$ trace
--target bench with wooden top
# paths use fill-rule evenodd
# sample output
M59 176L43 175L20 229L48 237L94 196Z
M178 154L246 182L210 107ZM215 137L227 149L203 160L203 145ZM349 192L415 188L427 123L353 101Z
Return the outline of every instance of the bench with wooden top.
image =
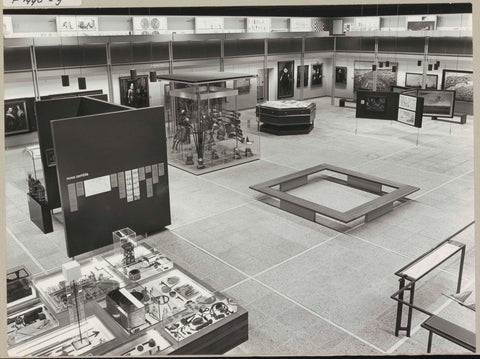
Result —
M365 221L370 221L392 210L394 201L402 201L406 196L419 190L418 187L411 186L369 175L325 163L313 167L251 186L252 189L272 197L274 201L266 201L267 203L294 214L337 230L345 230L350 228L339 223L348 223L365 216ZM379 197L344 212L339 211L295 196L286 192L292 189L308 184L308 176L323 171L328 171L348 176L346 180L326 175L322 176L323 179L379 195ZM394 188L391 192L384 192L383 186ZM328 218L319 218L316 214L323 216ZM279 186L278 190L271 187L275 186Z
M435 315L433 315L421 324L421 327L429 331L429 335L427 347L427 353L431 353L433 334L438 335L450 341L459 345L472 352L476 352L476 334L456 324Z
M433 315L425 310L414 305L415 283L456 254L460 253L460 261L457 285L457 294L461 289L462 277L466 244L451 240L475 222L472 222L464 227L448 238L399 270L394 274L400 277L399 282L399 290L390 297L397 301L397 314L396 319L395 336L399 335L400 330L406 331L407 338L411 332L412 312L414 308L428 315ZM407 326L402 326L402 314L404 305L408 306ZM404 292L409 290L409 302L404 301ZM406 285L406 281L410 282Z

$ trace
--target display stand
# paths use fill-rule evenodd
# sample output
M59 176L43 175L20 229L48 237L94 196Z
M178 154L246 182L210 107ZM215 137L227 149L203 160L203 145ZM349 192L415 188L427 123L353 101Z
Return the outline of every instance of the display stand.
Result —
M238 90L228 87L230 81L239 79L255 77L251 75L220 72L194 73L166 75L158 76L160 80L167 81L165 97L167 124L167 139L169 164L173 166L194 174L198 175L259 159L260 144L258 135L247 132L237 107Z
M45 234L53 232L53 225L51 211L47 203L48 202L40 202L33 197L29 194L27 194L27 198L30 218L31 221Z
M316 106L314 103L310 103L297 101L269 101L256 106L256 115L258 119L258 124L262 123L259 127L259 131L278 135L286 135L307 134L313 129L316 111Z

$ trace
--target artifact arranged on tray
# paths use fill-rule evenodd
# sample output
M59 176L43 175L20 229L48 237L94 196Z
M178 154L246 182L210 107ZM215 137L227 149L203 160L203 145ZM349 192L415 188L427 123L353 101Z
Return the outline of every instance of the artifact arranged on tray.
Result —
M123 249L124 252L118 252L104 257L105 260L120 271L123 275L131 280L136 281L147 278L170 269L173 267L173 262L167 257L155 249L143 243L132 248L133 252L130 253L128 261L125 261L125 253L130 251L129 246Z
M79 356L90 351L96 347L114 339L114 336L96 316L91 316L86 319L85 328L89 340L87 345L77 349L73 345L74 340L78 337L78 328L77 324L71 324L65 327L59 328L37 338L20 344L8 350L8 355L12 357L37 356Z
M107 295L106 304L106 311L130 333L138 332L160 322L165 331L178 342L198 332L204 328L236 312L237 308L235 303L220 295L212 293L194 281L178 269L175 268L142 284L130 289L123 288L113 291Z
M124 281L119 278L109 266L107 262L99 258L94 258L81 265L82 279L78 281L78 285L82 286L86 302L94 300L99 300L105 297L106 293L111 291L124 285ZM62 312L67 309L67 298L65 284L62 273L59 272L50 276L36 279L35 283L40 292L44 294L45 298L52 306L56 313Z
M137 344L133 345L133 346L120 354L123 356L130 356L151 355L155 354L171 346L172 345L155 330L149 330L140 339Z
M37 304L29 308L9 314L7 318L7 342L9 347L13 346L37 336L58 326L58 322L45 305L36 303Z
M29 192L28 192L31 197L37 200L37 201L41 203L45 203L46 201L45 189L44 187L38 179L33 178L31 174L28 174L27 182L28 184Z
M36 298L36 292L30 281L30 274L23 266L12 269L8 272L6 277L7 281L7 307L11 307L34 298Z

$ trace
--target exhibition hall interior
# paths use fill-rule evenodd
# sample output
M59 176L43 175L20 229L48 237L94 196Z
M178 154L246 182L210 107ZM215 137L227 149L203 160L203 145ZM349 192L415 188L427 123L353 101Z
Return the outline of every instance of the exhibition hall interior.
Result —
M3 9L6 290L6 355L12 357L35 356L287 355L472 353L476 350L475 317L474 150L472 4L468 3L403 4L212 8L161 8Z

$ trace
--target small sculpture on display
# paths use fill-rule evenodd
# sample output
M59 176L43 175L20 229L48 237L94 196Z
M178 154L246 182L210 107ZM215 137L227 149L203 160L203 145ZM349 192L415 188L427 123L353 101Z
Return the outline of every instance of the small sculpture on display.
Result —
M216 150L214 149L212 149L211 154L211 158L212 160L216 160L220 158L219 157Z
M253 154L251 148L247 147L246 149L245 147L245 157L249 157L253 156Z
M33 178L31 174L28 174L28 176L27 181L29 190L28 194L39 202L46 202L45 189L41 183L38 179Z
M191 148L190 148L186 156L186 160L185 164L188 165L192 165L194 164L193 157L193 152Z
M127 274L127 267L135 262L136 233L129 228L125 228L113 232L113 240L114 248L115 252L121 256L121 264L123 268L124 274Z
M181 109L180 114L180 118L177 123L177 127L173 142L172 149L176 151L179 149L179 144L190 144L192 139L190 139L192 124L191 126L190 120L185 109Z
M204 169L205 167L204 161L203 158L199 157L198 160L197 169Z

